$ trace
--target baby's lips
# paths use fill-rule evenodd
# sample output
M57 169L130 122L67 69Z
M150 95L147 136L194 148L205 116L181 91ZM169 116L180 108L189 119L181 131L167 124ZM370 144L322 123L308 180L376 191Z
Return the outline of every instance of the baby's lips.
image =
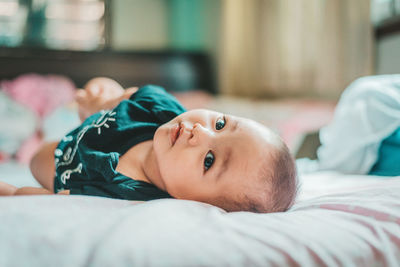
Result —
M178 138L180 134L180 132L182 128L181 128L179 123L175 125L171 128L170 132L171 146L173 146Z

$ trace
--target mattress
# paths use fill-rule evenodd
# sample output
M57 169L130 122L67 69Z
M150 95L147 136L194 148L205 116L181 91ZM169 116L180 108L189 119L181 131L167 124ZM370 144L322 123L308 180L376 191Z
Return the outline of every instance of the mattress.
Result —
M248 212L236 212L228 213L219 208L200 202L170 199L138 202L87 196L60 196L56 195L0 197L0 266L156 266L400 266L400 177L383 178L378 176L348 175L332 172L319 172L301 176L301 189L296 203L289 211L280 213L260 214ZM28 182L32 178L27 176L20 183Z

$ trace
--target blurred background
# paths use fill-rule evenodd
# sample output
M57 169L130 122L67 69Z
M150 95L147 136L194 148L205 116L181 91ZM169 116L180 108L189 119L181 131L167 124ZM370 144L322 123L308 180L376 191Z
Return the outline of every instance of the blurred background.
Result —
M0 0L0 44L2 48L0 61L13 60L11 56L22 53L28 57L35 57L25 51L45 56L47 50L84 51L81 56L90 58L90 51L97 53L118 52L137 55L141 53L167 56L174 53L207 57L209 68L214 80L200 84L187 82L177 87L209 86L208 91L226 94L259 97L309 96L336 99L344 88L355 78L366 75L400 72L400 0L254 0L240 1L218 0L9 0ZM171 68L177 72L187 72L184 62L176 62ZM2 78L12 78L16 73L2 71ZM64 61L77 55L64 53ZM37 64L45 64L38 58ZM108 57L101 62L107 64ZM25 48L19 50L4 48ZM25 70L36 72L34 68ZM61 55L54 52L55 57Z
M35 111L42 121L31 127L41 141L45 119L56 106L72 98L71 90L83 86L90 79L97 76L105 76L115 79L125 87L150 83L159 84L176 95L187 108L204 107L255 119L268 125L280 133L296 156L311 156L300 152L309 133L317 131L331 119L335 105L344 89L356 78L368 75L400 73L400 0L128 0L0 0L0 92ZM3 123L11 118L9 101L0 94L0 118ZM10 137L15 138L15 132L4 130L5 139L0 134L0 162L2 149L1 144L10 144ZM25 130L32 119L25 118L26 124L18 130ZM21 142L12 149L6 153L14 155ZM64 129L51 123L49 129ZM318 138L313 138L313 150L318 144Z

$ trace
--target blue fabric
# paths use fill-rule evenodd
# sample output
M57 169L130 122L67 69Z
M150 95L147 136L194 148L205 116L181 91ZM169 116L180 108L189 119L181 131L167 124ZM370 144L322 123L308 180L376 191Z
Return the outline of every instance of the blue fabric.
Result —
M153 199L171 197L168 193L161 190L153 185L139 180L135 180L116 171L119 157L136 144L152 139L157 128L185 111L179 102L162 88L157 86L148 85L141 88L127 100L123 100L119 105L112 110L99 112L89 117L77 128L65 136L60 142L55 152L56 173L54 187L54 192L69 189L71 194L91 195L133 200L149 200Z
M378 159L372 168L369 174L373 175L390 176L396 176L400 175L400 127L395 132L388 137L382 141L379 151L378 155Z

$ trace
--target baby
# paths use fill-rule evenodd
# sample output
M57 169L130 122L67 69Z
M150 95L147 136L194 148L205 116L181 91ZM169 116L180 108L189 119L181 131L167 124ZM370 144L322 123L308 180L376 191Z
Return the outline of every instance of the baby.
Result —
M18 188L4 183L0 184L0 195L53 194L74 194L91 195L133 200L149 200L170 197L205 202L222 208L229 211L278 212L287 210L293 203L297 192L297 180L294 160L280 137L264 126L252 120L203 109L199 109L187 111L174 97L158 86L148 85L139 89L133 88L124 89L116 82L107 78L96 78L88 82L84 90L77 90L76 99L79 105L79 113L82 124L63 138L60 142L46 144L36 154L31 161L30 167L34 176L43 188L22 187Z

